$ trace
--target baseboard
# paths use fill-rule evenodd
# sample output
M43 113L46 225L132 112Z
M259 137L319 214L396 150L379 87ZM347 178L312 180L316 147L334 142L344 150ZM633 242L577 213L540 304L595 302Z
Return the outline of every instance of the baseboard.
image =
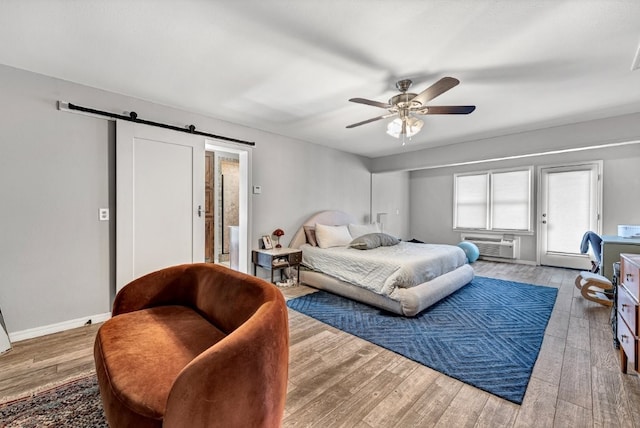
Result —
M58 323L24 330L11 333L9 333L9 337L12 342L18 342L24 340L42 336L67 330L74 328L80 327L89 323L94 323L106 321L111 317L111 313L107 312L107 313L98 314L66 321Z
M535 261L531 261L519 259L512 259L500 258L488 256L480 256L479 259L481 260L497 262L526 265L537 266L536 262Z

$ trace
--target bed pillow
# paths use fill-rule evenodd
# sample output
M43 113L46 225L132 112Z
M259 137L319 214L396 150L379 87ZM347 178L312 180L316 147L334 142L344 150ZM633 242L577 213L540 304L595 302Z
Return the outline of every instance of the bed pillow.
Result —
M383 233L371 233L359 237L353 240L348 246L358 249L364 250L373 249L382 246L390 246L397 245L400 241L396 238L390 235Z
M317 243L320 248L326 248L342 246L347 246L353 239L346 225L338 226L331 226L319 224L316 224L315 228L315 232Z
M307 243L312 246L318 246L316 238L315 229L315 227L311 226L303 226L306 238Z
M361 225L355 224L349 224L348 227L351 237L359 237L368 234L381 232L378 223L373 223L371 224L365 224Z

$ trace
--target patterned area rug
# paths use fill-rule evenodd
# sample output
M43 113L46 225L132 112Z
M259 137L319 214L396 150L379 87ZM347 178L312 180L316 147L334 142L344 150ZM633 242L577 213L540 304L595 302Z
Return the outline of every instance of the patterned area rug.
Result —
M90 427L95 428L108 427L105 419L99 394L96 375L93 374L35 394L30 396L0 404L0 427L19 427L23 428L48 427Z
M557 289L553 288L481 277L475 277L472 282L424 311L414 318L403 317L325 292L321 291L290 300L286 303L290 308L344 331L390 350L459 380L517 404L521 404L543 339L544 333L556 299Z

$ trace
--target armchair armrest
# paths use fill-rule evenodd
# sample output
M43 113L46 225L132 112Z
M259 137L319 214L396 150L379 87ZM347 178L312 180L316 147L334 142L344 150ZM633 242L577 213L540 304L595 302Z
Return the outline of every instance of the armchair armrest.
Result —
M245 426L269 428L279 426L286 398L289 346L287 311L283 299L280 294L276 299L264 304L255 314L235 331L200 355L184 368L174 383L167 402L163 426L168 428L184 426L184 422L191 415L191 427L216 427Z

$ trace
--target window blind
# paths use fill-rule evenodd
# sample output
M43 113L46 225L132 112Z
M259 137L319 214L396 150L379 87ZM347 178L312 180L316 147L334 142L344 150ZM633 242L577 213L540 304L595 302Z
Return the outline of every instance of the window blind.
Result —
M454 228L463 229L524 231L531 231L531 211L532 207L531 194L531 168L526 169L503 171L490 171L467 174L455 174L454 203Z

